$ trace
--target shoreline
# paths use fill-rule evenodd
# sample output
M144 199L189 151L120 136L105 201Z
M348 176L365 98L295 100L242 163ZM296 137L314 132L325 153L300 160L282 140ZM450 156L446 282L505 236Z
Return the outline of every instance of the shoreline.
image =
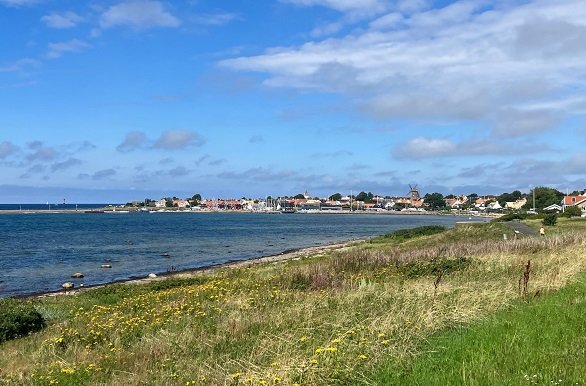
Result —
M204 210L200 211L184 210L155 210L147 212L143 212L131 209L123 211L117 211L100 209L93 209L104 212L89 212L85 210L66 209L56 210L0 210L0 215L17 214L27 215L42 214L84 214L101 215L114 214L121 215L144 214L173 214L177 213L202 214L267 214L278 215L285 214L277 211L254 211L232 210ZM502 216L502 213L480 213L458 212L424 211L358 211L336 210L300 211L293 213L288 213L284 215L340 215L344 214L351 215L363 215L367 214L374 215L393 215L402 216L406 215L431 216L456 216L480 218L496 218Z
M130 275L126 278L100 283L83 285L83 287L79 287L79 283L73 278L67 278L63 282L71 282L75 284L75 288L68 290L62 289L35 291L8 296L5 298L26 299L32 299L55 296L68 295L74 295L91 289L104 287L109 285L126 283L130 284L137 283L144 283L152 281L162 280L169 277L190 277L197 274L209 273L226 268L238 268L266 263L276 263L343 249L369 240L376 237L382 236L382 234L377 234L364 237L304 247L286 249L271 255L259 255L241 259L234 259L203 266L187 268L171 271L157 272L155 271L139 275ZM478 216L478 220L470 223L484 223L489 219ZM467 221L458 221L453 224L454 228L460 223L467 223ZM155 278L147 277L151 273L156 274ZM198 213L208 213L212 214L217 212L195 212ZM420 215L435 215L428 212ZM253 214L259 212L243 212Z
M193 268L188 268L170 272L154 273L158 276L152 279L148 275L139 277L131 277L100 284L86 285L69 290L62 289L53 291L42 291L12 296L5 298L22 299L29 300L60 296L73 296L93 289L106 287L117 284L126 284L130 285L160 281L171 277L184 278L188 278L200 274L209 274L225 268L233 269L252 266L265 263L278 263L317 255L322 253L341 250L366 241L371 238L364 238L329 244L299 248L288 249L277 254L250 258L241 260L234 260L216 264Z

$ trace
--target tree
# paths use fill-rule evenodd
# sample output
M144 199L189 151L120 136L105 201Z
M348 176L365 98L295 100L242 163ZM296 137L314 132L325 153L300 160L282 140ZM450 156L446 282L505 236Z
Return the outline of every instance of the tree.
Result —
M297 195L293 197L296 199L304 199L305 197L305 195L303 194L297 194Z
M343 196L339 193L336 193L332 195L329 198L329 200L334 201L340 201L342 197Z
M192 206L198 206L202 200L202 198L200 194L194 194L189 201Z
M356 201L371 202L375 201L374 200L374 195L370 192L367 193L363 191L356 196Z
M504 207L506 202L514 202L522 197L522 193L520 191L516 190L511 193L504 193L498 196L497 199L500 205Z
M429 207L433 209L437 209L444 208L446 205L444 198L442 194L437 192L435 193L429 194L429 193L424 196L424 203L428 205Z
M357 195L356 196L356 201L365 201L367 198L368 197L366 192L362 191Z
M529 209L533 208L533 194L535 194L535 210L542 210L544 208L553 204L559 204L564 197L563 193L553 188L545 187L535 187L527 197L527 202L524 206L524 209Z

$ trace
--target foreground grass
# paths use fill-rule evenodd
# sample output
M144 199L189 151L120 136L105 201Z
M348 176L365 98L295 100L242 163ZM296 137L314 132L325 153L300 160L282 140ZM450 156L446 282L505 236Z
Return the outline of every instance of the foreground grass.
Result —
M566 218L561 216L557 218L557 222L555 226L549 226L545 227L546 234L561 234L566 233L569 231L579 231L586 232L586 218ZM526 220L523 220L523 222L537 230L542 227L542 219L530 219Z
M414 361L403 366L392 365L382 369L374 380L376 384L441 385L512 385L526 384L569 385L582 385L586 383L586 325L583 320L586 313L586 275L581 275L578 282L557 292L531 299L519 307L499 313L480 323L456 329L432 338L429 343L422 347L422 352Z
M36 300L35 305L49 320L50 326L42 332L0 346L0 383L11 384L107 385L278 384L372 384L376 382L379 367L410 362L426 339L439 331L483 319L493 312L517 304L520 295L519 282L525 262L531 258L532 268L528 289L531 295L559 289L586 269L586 235L571 233L548 237L503 242L501 224L487 224L483 226L465 226L439 233L427 232L373 240L345 250L279 264L271 264L165 280L145 285L115 285L74 296Z

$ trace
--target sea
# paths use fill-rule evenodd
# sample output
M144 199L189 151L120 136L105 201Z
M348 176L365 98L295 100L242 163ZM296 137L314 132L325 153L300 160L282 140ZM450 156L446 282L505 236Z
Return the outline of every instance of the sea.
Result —
M0 297L12 297L60 290L63 282L72 281L76 284L95 285L143 277L151 273L157 274L203 267L279 254L289 250L329 244L381 235L400 229L428 225L452 226L464 218L455 216L357 214L274 214L252 213L204 213L182 212L90 213L77 212L63 213L27 213L16 210L0 214ZM83 279L71 279L71 275L78 272L85 274ZM109 264L112 268L101 268L102 264Z

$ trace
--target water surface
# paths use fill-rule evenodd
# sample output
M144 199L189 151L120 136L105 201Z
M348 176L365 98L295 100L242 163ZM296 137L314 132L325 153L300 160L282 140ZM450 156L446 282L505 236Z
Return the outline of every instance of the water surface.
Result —
M232 261L277 254L286 250L320 245L381 235L398 229L427 225L452 225L463 218L452 216L391 215L359 214L261 214L239 213L187 213L157 213L99 214L71 213L55 214L47 213L25 214L17 213L0 215L0 297L47 291L59 290L62 283L69 280L86 285L99 284L157 273L207 266ZM69 278L74 272L82 272L86 278L79 280ZM112 264L111 269L100 268L103 263Z

